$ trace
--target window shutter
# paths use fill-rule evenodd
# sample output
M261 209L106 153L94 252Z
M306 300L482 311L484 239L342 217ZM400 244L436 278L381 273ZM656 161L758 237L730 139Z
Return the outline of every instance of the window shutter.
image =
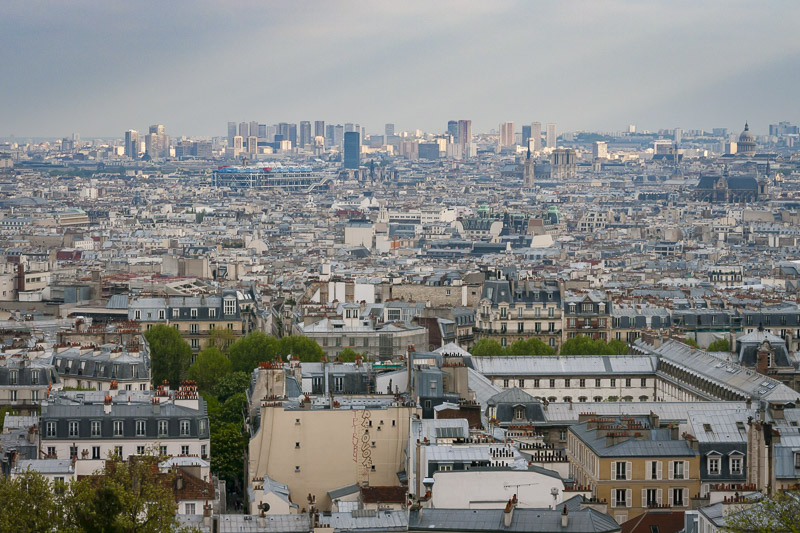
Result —
M660 487L658 490L657 488L656 499L658 505L662 505L662 490Z
M668 464L668 476L671 481L673 478L674 470L673 465L673 461L669 461Z
M684 479L690 479L689 471L689 467L690 463L688 461L684 461Z
M611 466L611 470L610 479L612 480L616 480L616 463L612 461L610 464Z
M663 471L662 473L663 467L663 463L660 461L658 461L657 464L657 479L660 480L661 480L663 476Z
M611 488L611 505L612 507L616 507L617 503L616 498L616 489Z
M647 508L647 489L642 489L641 492L641 507L646 508Z
M673 503L673 490L671 487L669 490L668 488L669 502L669 506L672 507Z
M645 461L645 479L650 479L652 470L651 463L651 461Z
M628 507L632 507L632 489L626 489L626 506Z
M683 488L683 502L684 506L689 506L689 500L688 502L689 496L689 491L688 486L687 488Z
M632 463L630 462L626 462L626 479L628 480L632 480Z

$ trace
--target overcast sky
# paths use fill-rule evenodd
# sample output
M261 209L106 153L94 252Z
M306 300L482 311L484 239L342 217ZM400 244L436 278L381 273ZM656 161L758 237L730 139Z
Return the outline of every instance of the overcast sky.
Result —
M125 129L145 130L149 124L163 123L170 135L225 135L227 121L298 122L302 120L361 123L369 133L382 132L384 122L394 122L398 129L445 130L447 119L472 118L474 132L496 129L501 121L514 121L518 132L529 121L557 122L559 130L617 131L634 122L639 129L727 127L738 132L747 119L756 133L766 133L769 123L785 120L800 122L800 36L800 2L793 0L764 2L727 0L716 2L676 1L549 2L519 1L280 1L66 1L3 0L0 4L0 136L64 136L77 131L82 137L121 136Z

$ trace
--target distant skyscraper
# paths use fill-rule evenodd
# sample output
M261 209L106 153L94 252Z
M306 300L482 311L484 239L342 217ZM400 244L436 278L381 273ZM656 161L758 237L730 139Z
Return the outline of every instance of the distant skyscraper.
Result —
M235 156L239 154L243 149L243 137L239 135L235 136L234 137L233 148Z
M311 125L310 121L300 121L300 133L299 146L304 147L311 144L312 139L311 134Z
M447 133L453 137L455 143L459 143L458 133L459 129L459 122L455 120L449 120L447 126Z
M514 132L514 122L506 122L500 124L500 145L503 147L509 147L515 145Z
M343 146L345 129L341 124L337 124L334 128L334 145L341 147Z
M138 131L134 130L129 130L125 132L125 154L133 159L138 158L139 150L139 136Z
M471 120L458 120L458 143L460 144L461 148L462 157L466 158L469 154L469 146L472 142Z
M528 140L530 139L531 135L531 126L529 125L523 125L522 128L521 140L521 144L524 146L528 146Z
M156 158L165 158L169 156L169 138L165 133L165 126L161 125L151 125L149 128L149 132L145 137L145 152L151 159Z
M602 159L608 157L607 147L607 143L604 141L596 141L593 146L593 159Z
M539 122L533 122L531 125L531 136L534 142L533 147L534 152L540 152L542 148L541 136L542 132L542 124Z
M285 139L291 141L293 147L297 145L298 137L298 131L297 124L291 123L293 124L289 124L288 135Z
M245 140L249 135L249 124L246 122L241 122L239 123L238 132L239 136L243 137Z
M557 139L557 132L555 123L548 123L546 127L546 141L547 147L554 148L556 147Z
M385 123L385 135L386 137L393 136L395 133L395 125L391 123L387 123L386 125Z
M325 125L325 140L327 146L333 146L335 143L335 126L331 124Z
M314 136L317 137L326 137L325 121L317 120L314 124Z
M265 124L258 124L257 137L261 139L266 139L267 137L267 125Z
M254 155L258 153L257 148L257 137L252 135L248 137L248 153ZM256 128L257 130L257 125Z
M228 146L233 146L233 137L235 137L237 133L237 126L235 122L228 122L228 136L227 134L228 142Z
M251 121L249 125L249 136L257 136L258 134L258 122L256 121Z
M354 132L358 131L358 128L352 123L345 123L344 127L344 131L345 133L350 132Z
M674 141L676 145L681 143L682 137L682 132L681 128L675 128L674 133Z
M344 156L343 160L345 169L358 169L360 165L360 133L355 131L353 131L344 133Z

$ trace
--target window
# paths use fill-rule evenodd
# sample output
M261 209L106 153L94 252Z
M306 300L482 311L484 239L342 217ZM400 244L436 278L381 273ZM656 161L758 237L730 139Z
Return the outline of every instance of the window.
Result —
M641 381L641 385L642 387L646 387L647 385L647 380L646 378L642 378Z
M113 420L113 433L114 437L123 436L123 421L119 420L115 420L114 422Z
M134 319L136 320L140 320L141 318L141 310L135 310L134 313Z
M504 379L503 381L503 385L505 388L509 387L509 379Z
M190 343L192 348L194 349L198 349L199 347L199 339L193 338L192 338Z
M564 383L565 388L568 387L570 387L571 380L568 378L565 379L565 385Z
M628 507L627 489L613 489L612 495L613 499L612 504L613 507Z
M371 472L376 472L376 467L377 466L373 465L371 467Z
M198 311L196 308L192 308L191 310L190 308L190 317L193 318L197 318L198 316Z
M343 392L344 388L343 386L343 382L344 378L342 377L335 377L334 380L334 392Z
M601 388L601 379L596 379L595 382L595 386L599 388L600 386Z
M559 432L559 440L562 441L566 441L567 439L567 430L565 429L561 429Z
M643 492L645 492L644 505L649 507L658 505L658 501L657 494L658 493L657 489L647 489Z
M616 380L615 378L611 378L610 381L610 386L612 387L616 387Z
M523 316L523 311L524 309L521 305L518 309L518 313L517 314L518 318L522 318Z
M650 480L657 480L661 479L661 461L650 461L649 464L649 472L648 472Z
M438 467L438 471L447 472L452 471L452 465L448 465L439 465Z
M181 420L180 423L180 435L183 436L188 436L190 433L190 421L188 420Z
M12 402L16 402L18 398L18 391L14 390L12 390L10 395L10 399Z
M46 426L46 436L49 437L55 437L56 435L56 423L54 422L48 422Z
M514 419L517 420L524 420L526 417L526 410L524 406L516 406L514 409Z
M721 457L708 457L708 471L709 475L720 475L720 467Z
M159 420L158 423L158 432L159 436L163 436L168 434L168 421L166 420Z
M114 449L114 454L117 458L121 459L122 458L123 450L122 446L115 446Z
M628 463L623 461L618 461L614 463L614 470L615 470L613 479L620 480L624 480L628 479L627 473L628 469Z
M203 435L206 433L207 429L207 421L206 419L202 419L198 421L198 431L199 435Z
M523 379L521 379L518 381L519 385L518 383L519 388L524 388L525 384L525 380Z
M685 472L684 465L684 461L674 461L673 464L672 479L684 479Z
M299 449L301 446L300 447L300 442L295 442L295 449Z
M538 379L534 379L534 388L539 388L540 384L540 380Z
M731 474L742 474L742 457L730 457L730 466Z
M139 436L145 436L146 434L146 421L144 420L137 420L136 423L136 435Z
M70 459L77 459L78 451L78 447L76 446L70 446Z
M181 448L181 454L184 455L189 455L189 445L182 445Z
M518 322L518 333L523 333L524 331L524 322ZM521 312L521 309L520 310Z
M201 446L201 458L205 459L207 456L207 445L203 444Z
M295 465L295 472L298 473L301 471L299 465Z
M137 447L137 452L135 452L139 455L143 455L145 452L145 446L140 445L138 446Z
M584 379L579 379L579 387L581 388L585 388L586 384L586 380Z
M92 459L99 459L101 458L100 451L100 446L93 446L92 449Z
M158 316L159 320L164 320L165 318L165 310L163 309L159 309L158 312Z
M180 312L178 308L173 308L172 313L173 320L174 319L178 319L180 315Z
M216 308L210 308L209 311L209 318L215 318L216 316Z
M57 455L56 450L54 446L48 446L47 451L47 453L48 457L53 458L57 458Z
M10 370L9 373L9 384L12 385L17 385L18 383L18 371L16 370Z
M549 380L550 388L555 388L555 379L551 379Z
M76 421L70 421L68 424L68 433L69 437L78 437L79 433L79 423Z
M632 379L629 378L625 379L625 387L631 387L631 380Z
M190 324L190 333L193 334L197 334L199 329L198 324L194 323L192 324Z
M194 515L195 513L195 503L185 503L185 514L190 515Z
M685 506L684 497L684 488L672 488L672 499L671 506Z
M548 318L554 318L554 313L555 309L553 308L549 308L548 311ZM551 332L554 325L554 323L551 323Z
M235 299L231 298L226 298L224 301L224 308L223 310L225 315L234 315L235 313Z
M32 371L31 374L31 384L36 385L40 384L39 383L39 379L40 373L39 371Z

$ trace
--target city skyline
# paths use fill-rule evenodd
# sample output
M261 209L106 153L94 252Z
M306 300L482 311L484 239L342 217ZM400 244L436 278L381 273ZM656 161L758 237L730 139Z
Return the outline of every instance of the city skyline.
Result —
M10 72L16 73L0 90L3 101L15 103L5 113L1 137L56 137L79 131L84 138L111 137L155 123L165 124L176 136L218 136L231 117L273 123L325 119L327 123L359 122L371 133L381 133L386 122L395 123L398 130L445 131L448 120L469 117L476 132L488 131L504 121L556 123L559 130L620 131L631 122L641 129L726 127L735 132L749 119L757 134L765 134L769 123L800 118L786 87L798 81L800 74L792 67L800 49L790 30L799 7L784 1L756 7L746 3L657 5L621 2L558 5L522 3L482 4L404 3L402 7L367 4L194 4L190 11L175 3L164 9L146 9L147 2L129 7L80 2L67 6L16 5L0 7L4 27L1 40ZM292 83L269 84L277 72ZM499 53L494 45L502 36L504 47ZM248 17L235 17L237 11L247 11Z

